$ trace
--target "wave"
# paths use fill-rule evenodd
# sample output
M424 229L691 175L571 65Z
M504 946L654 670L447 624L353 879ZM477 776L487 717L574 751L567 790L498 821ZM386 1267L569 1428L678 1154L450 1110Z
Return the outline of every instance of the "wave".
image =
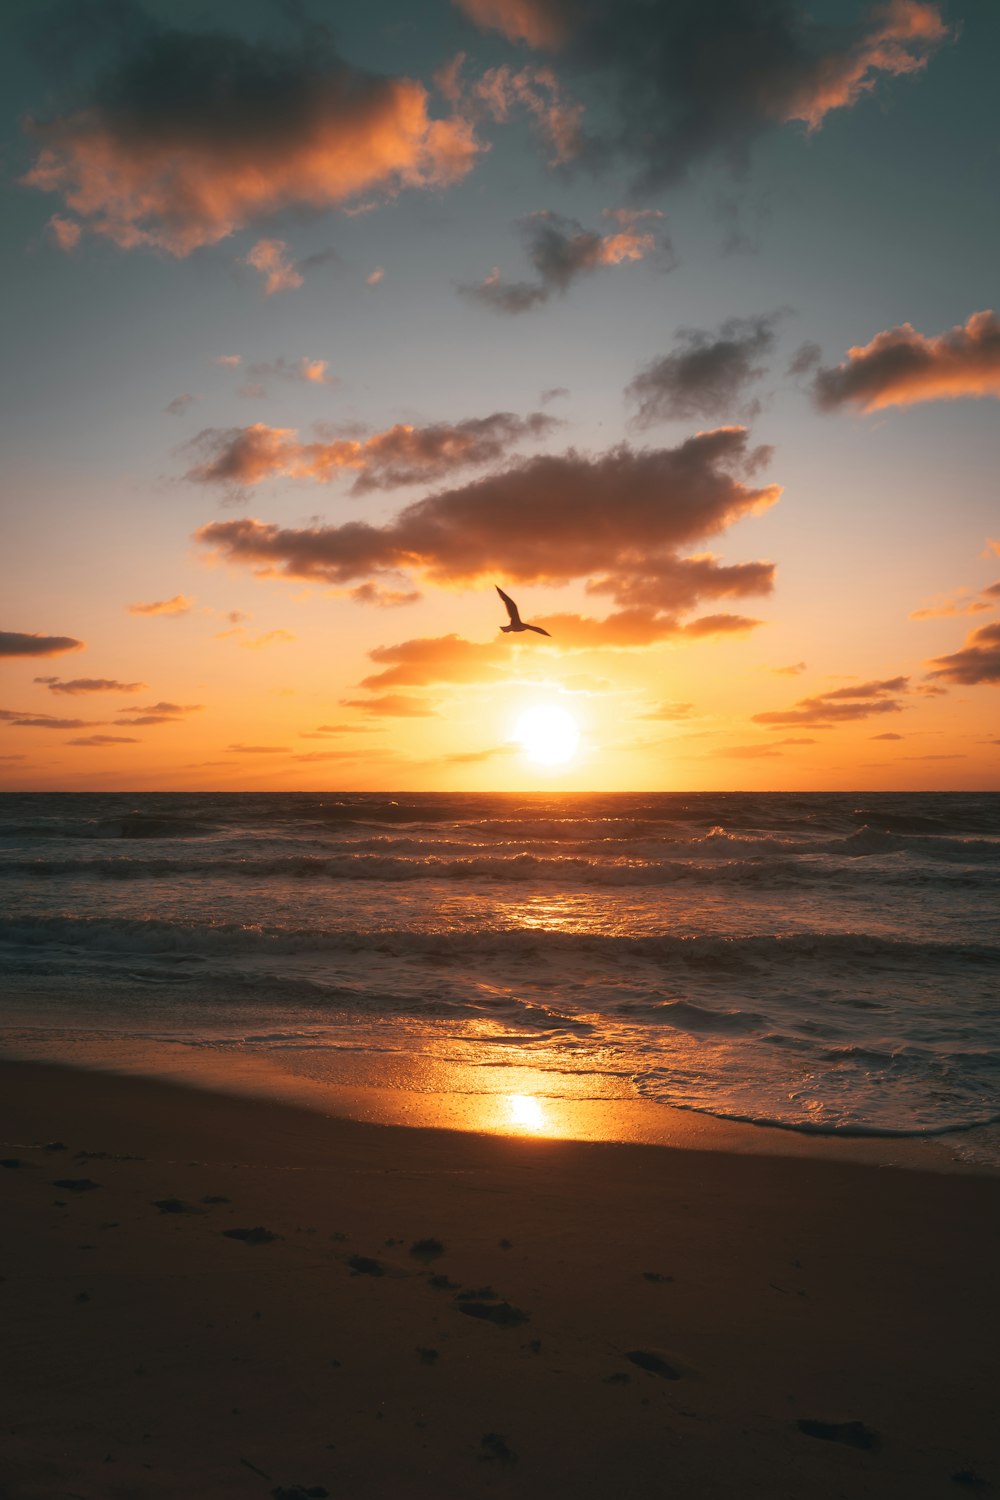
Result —
M375 952L400 957L429 956L460 957L510 955L528 957L542 952L618 960L629 957L688 966L734 970L793 962L915 966L963 965L1000 966L1000 946L981 943L915 942L858 932L813 932L784 935L712 936L635 936L514 927L441 932L270 927L259 923L193 922L154 917L133 919L83 916L0 917L0 942L16 949L56 945L125 954L179 954L183 956Z

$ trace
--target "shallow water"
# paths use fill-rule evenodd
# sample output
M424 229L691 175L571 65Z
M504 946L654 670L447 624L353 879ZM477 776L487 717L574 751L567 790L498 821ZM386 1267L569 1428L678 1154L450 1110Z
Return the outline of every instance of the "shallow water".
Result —
M613 794L609 795L20 794L0 796L0 1038L10 1050L40 1037L141 1037L256 1052L374 1050L413 1060L458 1061L471 1078L513 1055L543 1069L557 1093L562 1079L591 1080L595 1097L614 1090L708 1113L804 1130L915 1134L962 1128L1000 1118L1000 794Z

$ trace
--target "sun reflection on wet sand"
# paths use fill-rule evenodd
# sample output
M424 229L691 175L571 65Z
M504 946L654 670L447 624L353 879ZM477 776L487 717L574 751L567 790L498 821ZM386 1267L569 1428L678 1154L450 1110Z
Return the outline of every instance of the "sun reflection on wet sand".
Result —
M534 1132L543 1132L547 1129L544 1112L540 1103L537 1099L527 1095L518 1094L509 1096L508 1104L511 1123L518 1128Z

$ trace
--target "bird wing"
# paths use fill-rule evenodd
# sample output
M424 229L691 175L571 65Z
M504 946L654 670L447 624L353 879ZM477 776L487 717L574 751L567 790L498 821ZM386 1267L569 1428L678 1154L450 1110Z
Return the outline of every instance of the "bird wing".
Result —
M534 625L528 625L524 628L551 638L550 633L541 627Z
M513 600L498 586L494 586L505 604L511 623L519 626L521 622L517 606Z

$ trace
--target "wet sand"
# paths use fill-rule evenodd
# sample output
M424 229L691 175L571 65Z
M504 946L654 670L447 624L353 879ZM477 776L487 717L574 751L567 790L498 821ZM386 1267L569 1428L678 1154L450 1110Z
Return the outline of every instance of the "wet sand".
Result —
M335 1496L342 1500L515 1496L673 1496L701 1500L956 1496L1000 1490L1000 1445L994 1413L1000 1377L1000 1179L807 1156L516 1137L366 1124L279 1102L36 1063L0 1063L2 1406L0 1493L5 1500Z

